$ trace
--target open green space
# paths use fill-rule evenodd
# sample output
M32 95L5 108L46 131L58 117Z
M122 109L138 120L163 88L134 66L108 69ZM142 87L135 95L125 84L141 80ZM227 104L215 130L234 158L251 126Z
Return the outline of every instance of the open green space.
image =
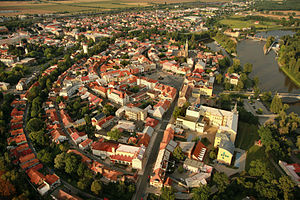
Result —
M256 145L254 145L248 150L247 154L246 163L246 170L247 172L250 168L250 165L251 161L256 160L260 160L265 163L266 163L270 171L272 171L275 176L278 177L280 176L280 174L273 165L270 161L267 154L265 153L265 149L264 147L260 147Z
M293 82L294 83L299 87L300 87L300 80L296 78L294 74L292 74L288 69L287 70L284 66L280 68Z
M253 146L255 141L259 139L259 136L257 131L258 129L256 125L250 124L243 122L239 122L238 127L238 132L237 137L235 142L235 146L244 150L248 150L251 146Z
M231 28L249 28L252 26L253 26L258 29L270 29L279 28L282 26L276 24L275 22L265 21L259 21L259 24L255 24L256 20L245 20L247 21L241 20L243 18L240 16L232 16L229 18L220 20L220 23L228 26Z

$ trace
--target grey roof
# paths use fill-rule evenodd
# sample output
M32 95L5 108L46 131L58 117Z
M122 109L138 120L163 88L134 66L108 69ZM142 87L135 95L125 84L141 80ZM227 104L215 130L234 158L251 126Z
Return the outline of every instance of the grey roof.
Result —
M232 154L234 153L234 148L235 150L234 144L229 140L225 140L222 138L220 143L219 148L222 148L226 150Z
M199 168L203 167L204 163L193 159L187 158L186 159L184 162L185 165L190 166L197 168Z
M97 115L94 117L97 121L100 119L105 117L105 114L103 113L101 113Z

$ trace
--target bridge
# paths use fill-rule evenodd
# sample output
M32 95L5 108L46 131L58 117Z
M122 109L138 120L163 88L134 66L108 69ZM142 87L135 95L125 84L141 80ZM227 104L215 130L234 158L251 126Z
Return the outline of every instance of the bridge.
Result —
M247 35L247 38L250 39L260 41L267 41L267 38L264 38L262 35L261 37L255 36L251 36Z
M283 98L294 98L300 100L300 94L286 93L277 93L278 97Z
M276 42L275 40L266 51L265 54L265 55L269 53L271 50L273 46Z

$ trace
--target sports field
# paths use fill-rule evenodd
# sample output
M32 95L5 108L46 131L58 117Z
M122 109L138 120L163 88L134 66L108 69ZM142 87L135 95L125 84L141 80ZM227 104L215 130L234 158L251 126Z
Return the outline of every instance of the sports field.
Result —
M110 9L134 7L141 7L156 4L174 3L193 2L197 0L76 0L54 1L41 0L39 1L1 1L0 8L0 15L7 16L12 16L22 14L39 14L61 12L76 12L99 11L106 10ZM217 0L203 0L204 3L206 1L209 2L219 1ZM229 1L225 0L223 1Z

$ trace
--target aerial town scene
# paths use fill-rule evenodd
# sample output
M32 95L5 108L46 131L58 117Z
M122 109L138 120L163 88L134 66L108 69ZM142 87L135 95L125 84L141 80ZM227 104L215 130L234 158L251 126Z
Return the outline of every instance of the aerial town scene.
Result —
M294 0L58 0L22 0L18 1L0 0L0 200L183 200L187 199L200 200L300 200L300 0Z

